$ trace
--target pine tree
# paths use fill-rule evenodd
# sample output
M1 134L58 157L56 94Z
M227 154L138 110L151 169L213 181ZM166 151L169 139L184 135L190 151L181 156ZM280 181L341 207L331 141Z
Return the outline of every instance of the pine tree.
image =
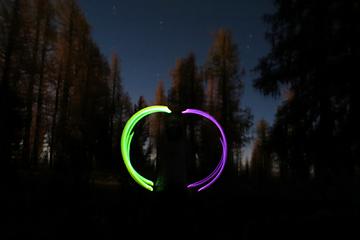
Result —
M17 88L19 79L18 72L14 70L20 66L18 61L18 51L21 47L20 35L22 22L21 14L22 8L20 0L13 1L2 1L0 6L2 22L0 38L1 39L0 56L1 69L0 76L0 107L2 112L2 116L0 119L0 155L3 160L2 164L6 174L7 174L11 164L11 159L14 158L14 151L19 149L17 148L19 140L19 130L21 125L21 117L18 110L20 103L20 97Z
M162 150L161 149L161 145L162 147L164 142L165 120L165 116L162 114L153 114L150 119L150 129L151 143L153 150L156 154L156 158L152 165L156 166L160 159ZM156 90L154 105L166 105L167 103L167 98L165 94L164 84L162 80L161 79L158 83Z
M110 129L110 133L112 144L112 165L116 167L120 157L119 153L118 148L120 142L120 138L121 130L124 124L125 119L123 119L122 113L124 106L123 98L124 96L121 78L120 75L120 61L116 53L112 55L110 76L111 102L111 108Z
M176 62L175 68L171 72L172 79L172 83L169 95L169 103L172 109L176 111L181 111L187 108L201 108L203 101L203 87L202 80L197 68L196 63L195 54L191 53L185 58L179 58Z
M46 123L45 119L44 110L44 99L46 99L46 88L48 84L49 79L49 72L51 69L48 62L48 57L50 49L54 47L53 45L55 34L53 23L54 14L54 10L51 5L49 1L40 2L40 3L44 9L43 10L45 15L43 21L42 38L42 42L40 51L39 62L39 71L37 97L36 111L36 115L34 118L34 136L32 153L31 162L36 165L38 163L40 154L42 153L44 138L46 133L44 125Z
M251 162L252 174L257 180L261 182L265 179L271 177L272 171L272 162L270 148L269 138L270 130L267 122L263 119L258 122L256 132L256 138L254 142L254 145L252 153Z
M266 22L271 26L266 36L273 49L259 63L257 69L260 77L254 81L254 86L266 95L278 96L284 88L291 92L292 97L285 100L278 111L274 129L276 134L283 134L273 138L280 139L288 139L287 150L281 148L279 143L277 151L284 167L288 165L298 177L305 178L309 177L310 168L314 167L316 176L323 177L331 175L350 175L354 173L355 166L360 164L356 157L359 152L359 141L357 137L360 131L358 123L359 119L357 112L359 108L359 103L355 89L358 73L356 60L359 56L358 43L359 24L360 9L357 1L344 1L333 0L329 1L305 4L301 1L275 1L276 10L274 14L265 17Z
M247 135L247 131L251 125L251 115L249 109L245 109L241 108L240 101L241 95L243 91L243 84L241 77L243 70L239 63L239 56L236 44L233 41L230 31L221 28L215 35L214 41L209 53L206 66L206 71L208 91L207 100L207 108L209 112L217 118L223 127L228 139L229 149L228 157L232 165L233 163L232 170L237 165L235 161L239 161L239 155L235 156L233 149L241 149L248 139Z
M175 67L172 71L172 83L169 95L169 105L172 111L178 112L183 111L188 108L202 109L204 100L203 79L197 68L196 63L195 55L191 52L186 58L182 58L177 60ZM196 156L199 155L200 135L200 128L196 127L199 120L198 118L190 116L176 123L177 120L173 119L174 124L180 124L183 128L183 132L185 133L190 150L188 151L187 162L188 169L192 170L196 169Z
M148 161L151 148L150 149L149 130L149 120L150 119L146 118L141 121L137 123L134 130L134 134L132 142L131 153L132 157L133 155L136 162L136 163L133 164L138 167L140 169L145 169L145 173L146 172L148 165ZM134 112L136 112L148 106L145 99L143 96L140 96L137 102L134 107Z

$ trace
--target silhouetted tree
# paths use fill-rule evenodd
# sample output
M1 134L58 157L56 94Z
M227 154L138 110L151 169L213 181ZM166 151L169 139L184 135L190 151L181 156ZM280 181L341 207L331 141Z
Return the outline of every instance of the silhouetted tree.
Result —
M24 31L24 36L26 40L28 52L27 53L29 59L26 64L26 70L28 77L25 100L24 130L23 149L23 160L28 166L30 163L31 154L33 143L33 129L34 123L33 121L34 117L33 112L34 98L35 94L34 89L35 84L43 73L44 60L42 59L45 54L43 49L47 47L43 44L47 44L45 38L48 38L48 25L50 21L50 17L48 17L49 10L47 5L50 3L46 0L36 0L32 1L24 1L24 7L31 10L23 11L25 28L28 31Z
M166 117L162 114L153 114L150 118L150 128L151 146L156 154L156 158L153 163L156 167L156 165L161 157L162 147L164 144L165 118ZM162 80L161 79L158 83L156 90L155 97L154 105L166 105L167 103L167 98L165 94L164 84Z
M69 112L70 92L71 84L72 86L75 71L73 62L75 59L74 53L75 45L75 26L80 13L78 8L73 0L58 2L57 4L58 14L57 14L59 22L61 22L60 27L58 31L59 51L58 55L61 62L63 71L62 76L61 91L59 103L59 118L57 126L57 130L56 158L56 166L66 169L69 164L68 156L66 156L67 148L69 142L68 140L70 132L68 127Z
M48 84L51 67L48 58L49 53L53 47L54 43L55 33L53 23L52 21L54 17L54 10L51 5L49 1L38 2L38 4L42 7L45 15L43 22L43 32L41 42L42 40L41 48L39 54L39 64L38 83L36 109L36 115L34 118L34 136L32 153L31 162L36 165L39 159L40 154L43 152L43 143L45 139L46 131L44 125L46 122L44 118L44 99L46 100L47 96L45 91Z
M118 162L120 157L118 149L119 149L120 136L123 125L124 119L122 119L122 113L124 106L123 98L124 96L121 78L120 75L120 61L117 55L113 54L112 58L111 67L110 77L111 93L111 108L110 129L110 133L112 144L112 166L118 166L117 162Z
M235 169L236 161L240 161L240 152L235 150L241 149L246 141L248 140L247 131L251 125L251 118L250 110L248 109L241 108L240 100L243 90L243 84L241 77L243 70L239 63L239 55L236 44L233 41L230 31L221 28L215 35L214 41L209 53L206 66L207 90L207 110L216 117L223 126L228 138L229 150L229 160L232 165L230 169Z
M182 58L177 60L175 68L171 71L172 80L172 84L169 95L169 103L172 109L176 111L181 111L187 108L201 108L203 101L203 91L202 80L198 72L195 59L195 55L191 52L186 58Z
M136 124L134 131L134 136L132 142L131 150L131 154L135 160L134 166L138 166L139 169L144 169L146 173L148 171L149 163L148 161L150 152L151 150L150 146L149 129L149 118L144 118L144 119ZM145 99L143 96L140 96L137 102L134 107L134 112L136 112L148 106Z
M277 154L281 161L285 161L283 168L287 165L292 169L295 175L307 178L311 167L315 169L315 176L322 177L333 175L353 175L355 167L359 165L358 157L359 149L359 118L357 113L359 108L355 84L358 75L356 60L359 56L359 39L360 23L359 18L360 9L357 1L344 1L333 0L324 2L313 2L307 5L302 1L276 1L276 13L265 18L266 22L271 25L267 38L272 45L272 51L261 60L257 68L261 76L254 81L254 86L266 95L278 96L282 88L286 88L291 95L287 97L278 111L274 129L274 137L278 143L280 139L289 139L282 147L277 148Z
M75 181L86 182L91 171L114 169L115 161L119 163L120 155L118 146L122 127L132 112L132 104L127 93L123 92L120 76L119 58L115 55L110 66L91 37L89 24L77 4L75 0L54 1L46 0L21 0L9 1L5 0L0 2L0 104L4 118L0 118L1 137L0 153L4 169L9 169L11 164L16 167L37 168L39 163L43 166L54 167L56 172L67 175Z
M270 145L269 138L270 130L267 122L263 119L258 122L256 132L256 137L254 143L251 159L251 170L252 174L258 181L262 182L262 181L271 177L272 171L272 163Z
M178 59L175 67L172 71L172 84L168 98L168 103L173 112L179 113L188 108L202 109L204 97L203 82L202 76L199 73L197 68L194 54L190 53L186 58ZM189 155L187 158L187 164L188 168L193 170L196 169L196 157L199 153L200 128L196 124L199 118L191 116L184 118L182 118L181 123L191 150L188 151Z
M15 70L20 68L20 52L23 48L22 42L20 37L22 22L21 13L22 9L21 0L16 0L14 1L2 1L0 6L1 26L1 31L0 38L1 42L0 53L0 62L1 66L0 73L1 78L0 85L0 107L2 112L2 116L0 119L0 129L1 133L0 138L0 153L5 176L9 171L10 165L14 163L16 152L20 148L19 144L21 137L21 131L22 121L20 109L21 107L21 98L17 88L21 79L20 80L19 72Z

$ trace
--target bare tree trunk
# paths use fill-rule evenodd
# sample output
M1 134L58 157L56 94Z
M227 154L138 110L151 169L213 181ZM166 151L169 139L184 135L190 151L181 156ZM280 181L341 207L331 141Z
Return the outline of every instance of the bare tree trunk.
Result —
M40 30L40 13L39 6L36 6L37 10L35 32L35 41L32 52L33 56L32 57L32 66L30 72L30 79L27 91L26 98L26 105L25 128L24 141L23 156L23 160L28 167L30 165L31 137L31 132L33 113L32 107L33 105L33 95L34 97L33 91L37 73L38 73L38 51L40 43L39 44Z
M59 103L59 96L61 88L61 73L62 69L61 64L59 68L59 73L58 75L56 91L55 102L54 110L52 118L51 141L50 139L50 158L49 162L51 168L52 167L54 166L54 157L56 142L56 136L57 122L57 118Z
M70 92L70 80L72 76L71 70L72 64L71 55L73 43L74 21L73 16L74 18L74 2L71 2L71 7L69 17L69 22L67 44L67 50L65 62L65 74L63 84L62 95L60 105L60 111L58 127L57 136L57 163L67 165L63 162L64 160L64 156L65 132L67 127L68 117L68 111Z
M39 81L39 85L37 101L37 109L35 129L34 144L33 150L32 153L32 163L36 165L37 165L39 152L41 149L40 140L40 136L42 124L43 112L42 108L43 102L43 98L44 80L45 70L46 54L48 42L48 38L50 17L49 13L48 13L46 18L44 36L44 42L42 48L41 55L40 72Z

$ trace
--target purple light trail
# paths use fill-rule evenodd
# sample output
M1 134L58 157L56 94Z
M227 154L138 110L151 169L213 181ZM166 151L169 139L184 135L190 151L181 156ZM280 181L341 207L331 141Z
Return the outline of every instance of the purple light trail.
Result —
M199 115L206 118L215 124L219 130L221 135L220 141L222 146L222 155L220 161L214 171L209 175L203 179L194 183L188 185L187 188L195 188L201 186L203 186L198 189L198 192L203 190L209 187L210 186L218 179L222 172L224 168L226 162L227 154L227 142L224 131L216 119L207 113L196 109L187 109L181 113L184 114L192 114Z

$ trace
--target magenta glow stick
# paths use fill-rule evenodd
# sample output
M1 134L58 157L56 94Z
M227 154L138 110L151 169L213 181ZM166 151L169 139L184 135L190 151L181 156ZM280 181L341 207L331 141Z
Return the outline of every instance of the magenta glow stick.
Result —
M209 175L203 179L194 183L188 185L187 188L193 188L200 187L197 191L201 191L207 188L215 182L219 177L223 171L226 162L227 156L227 142L224 131L220 125L216 120L216 119L207 113L196 109L187 109L181 113L186 114L192 114L199 115L206 118L215 124L219 130L221 135L220 141L222 146L222 155L220 161L214 171Z

